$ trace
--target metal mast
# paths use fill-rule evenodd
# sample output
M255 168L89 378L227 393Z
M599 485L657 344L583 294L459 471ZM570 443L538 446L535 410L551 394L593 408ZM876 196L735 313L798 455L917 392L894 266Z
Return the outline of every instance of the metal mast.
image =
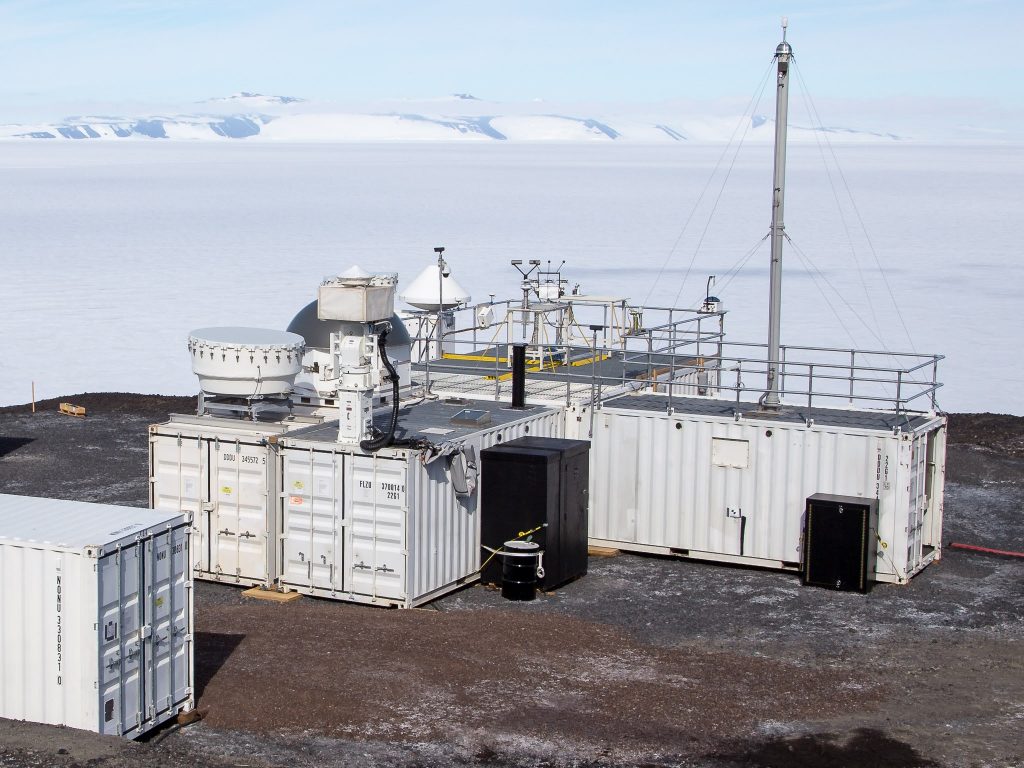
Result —
M776 411L780 406L780 352L782 253L784 233L784 200L787 132L789 66L792 55L792 48L786 41L787 18L782 19L783 40L776 48L777 72L776 120L771 235L771 253L767 390L762 400L763 408Z

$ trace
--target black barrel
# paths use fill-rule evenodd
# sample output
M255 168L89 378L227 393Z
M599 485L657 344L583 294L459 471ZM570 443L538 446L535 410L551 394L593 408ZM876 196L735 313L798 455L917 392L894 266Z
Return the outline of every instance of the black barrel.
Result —
M539 543L514 540L505 542L501 555L503 562L501 595L506 599L518 601L529 601L535 599L538 580L538 569L540 553Z

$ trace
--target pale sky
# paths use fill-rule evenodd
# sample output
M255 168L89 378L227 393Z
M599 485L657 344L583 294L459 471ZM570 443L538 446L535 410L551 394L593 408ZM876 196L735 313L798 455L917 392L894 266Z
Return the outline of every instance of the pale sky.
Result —
M780 38L779 17L786 13L790 22L789 39L815 96L825 99L919 101L929 109L948 102L955 110L973 104L987 110L1018 111L1022 105L1020 38L1024 25L1024 3L1019 0L899 0L768 3L745 0L690 2L683 0L517 0L501 3L473 0L315 0L288 2L261 0L10 0L0 3L0 98L7 109L18 105L78 102L185 102L247 90L333 101L436 97L460 91L495 100L655 102L674 99L706 101L745 99L753 91Z

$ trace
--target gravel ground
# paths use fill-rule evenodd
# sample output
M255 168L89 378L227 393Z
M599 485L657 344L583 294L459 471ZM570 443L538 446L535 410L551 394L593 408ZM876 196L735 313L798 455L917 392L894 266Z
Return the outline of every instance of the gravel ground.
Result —
M198 582L196 670L201 722L132 743L65 729L0 720L0 766L149 766L424 765L949 766L1024 765L1024 560L950 549L907 586L877 585L868 596L802 588L794 575L631 555L591 559L588 576L530 604L506 603L495 590L477 586L462 590L419 610L393 611L305 598L283 605L250 600L233 587ZM138 505L146 503L147 425L195 406L189 399L131 395L81 395L63 398L90 408L86 420L59 415L54 400L30 415L24 407L0 409L0 491ZM947 478L945 539L1024 551L1024 419L986 414L952 416Z

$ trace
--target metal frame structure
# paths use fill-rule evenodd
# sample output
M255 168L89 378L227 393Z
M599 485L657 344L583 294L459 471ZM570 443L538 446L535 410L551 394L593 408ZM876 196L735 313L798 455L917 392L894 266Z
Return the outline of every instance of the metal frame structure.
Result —
M505 349L515 343L526 343L534 399L544 402L599 402L610 396L646 389L668 392L667 408L671 413L673 395L733 398L737 404L756 405L770 387L769 377L774 357L768 344L725 340L725 311L706 313L693 310L659 307L631 307L625 300L568 297L563 303L546 303L531 314L511 300L485 303L452 310L457 326L441 336L440 353L419 369L435 392L507 400L510 365ZM842 407L903 412L936 412L940 355L865 349L779 345L777 390L781 401L800 407ZM589 343L582 334L583 323L573 322L574 336L564 336L559 344L536 331L535 325L574 311L574 307L600 311L602 319L615 315L628 321L596 325ZM478 317L481 309L504 311L504 315L483 326L458 321ZM416 335L413 342L424 345L435 338ZM651 325L629 322L638 318L652 321ZM703 377L695 390L694 374ZM615 360L621 365L601 365Z

